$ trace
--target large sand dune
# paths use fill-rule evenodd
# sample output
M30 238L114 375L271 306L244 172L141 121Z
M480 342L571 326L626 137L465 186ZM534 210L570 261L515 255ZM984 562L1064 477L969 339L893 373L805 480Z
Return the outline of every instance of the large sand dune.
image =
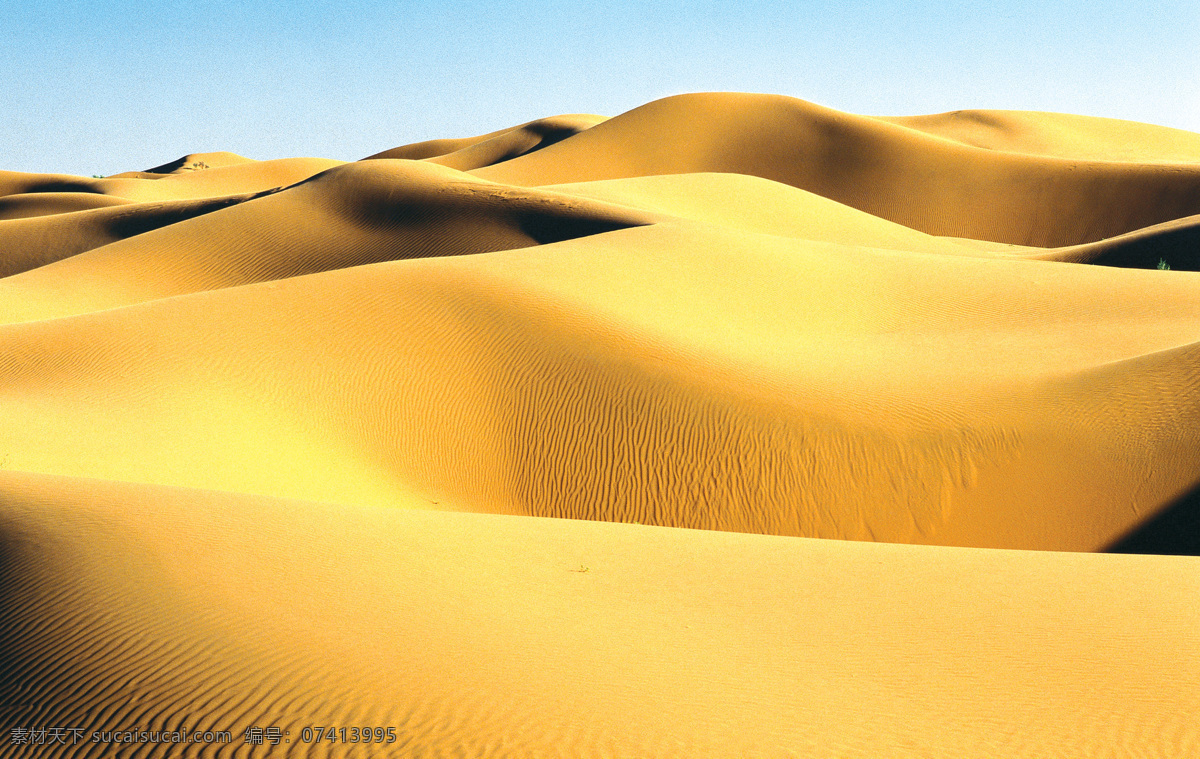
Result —
M1200 745L1200 309L1200 135L1108 119L995 110L900 118L860 117L777 96L709 94L665 98L622 115L549 117L485 135L398 146L354 163L311 158L257 161L230 153L204 153L106 178L0 172L0 717L0 756L731 756L1193 756ZM92 745L91 732L183 728L236 732L228 746ZM381 748L301 741L303 727L395 726L398 740ZM84 728L88 745L12 744L12 727ZM250 724L289 730L291 743L252 749L242 738ZM1088 555L1103 550L1184 556Z

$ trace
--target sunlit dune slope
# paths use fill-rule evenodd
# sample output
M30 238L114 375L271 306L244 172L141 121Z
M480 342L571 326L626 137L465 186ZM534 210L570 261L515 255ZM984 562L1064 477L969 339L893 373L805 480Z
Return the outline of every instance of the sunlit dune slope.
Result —
M409 492L457 509L827 537L1086 550L1104 547L1193 485L1200 470L1197 277L1191 274L897 252L666 222L510 251L342 267L304 277L198 293L119 309L0 327L0 367L6 408L0 426L12 467L28 470L380 505ZM44 286L36 307L72 310L80 297ZM102 249L7 280L13 301L22 279L102 253ZM174 281L175 272L159 264L146 269Z
M1183 757L1199 752L1200 666L1192 653L1200 643L1199 581L1193 558L1009 552L791 539L586 522L340 506L19 473L0 473L0 647L0 695L13 722L81 727L87 745L5 747L12 757L84 756L94 731L175 729L231 731L232 746L137 746L151 756L343 756L748 757L830 756ZM303 742L304 728L332 725L393 727L396 742L380 746ZM248 747L242 738L249 726L280 728L280 746Z
M752 232L869 247L962 255L969 255L979 249L948 238L936 237L869 214L804 190L750 175L723 173L696 173L646 176L558 185L544 185L544 189L621 204L668 217L687 219Z
M0 260L0 276L5 277L40 267L79 253L232 205L247 199L251 195L234 195L217 198L149 203L118 202L88 210L65 209L61 212L18 218L0 220L0 241L3 245L3 256ZM39 194L32 193L15 197L24 198L38 198ZM73 198L84 194L73 192Z

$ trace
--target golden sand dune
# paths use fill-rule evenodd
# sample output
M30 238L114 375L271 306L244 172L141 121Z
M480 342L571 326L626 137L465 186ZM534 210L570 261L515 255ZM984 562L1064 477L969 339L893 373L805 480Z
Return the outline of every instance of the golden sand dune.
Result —
M542 119L482 136L405 145L357 162L190 154L162 166L105 178L0 172L0 724L104 730L181 728L237 731L232 746L139 748L146 756L1188 756L1199 751L1198 558L1064 552L1200 553L1200 136L1128 122L1040 113L972 112L890 119L853 116L782 96L710 94L669 98L609 119L576 115ZM382 749L300 741L313 725L396 727L397 742ZM251 750L241 735L250 724L288 729L292 744ZM0 756L84 755L85 750L3 743Z
M545 191L496 185L450 169L408 161L380 160L337 167L299 184L252 199L242 196L166 204L148 204L91 212L90 218L56 219L61 237L73 235L78 246L92 247L99 215L132 221L116 231L148 229L172 215L185 219L1 281L0 322L50 318L172 296L394 259L466 254L552 242L650 222L653 217L626 208ZM12 233L16 250L24 242L15 228ZM104 232L112 236L115 222L107 222ZM36 219L8 223L33 225Z
M496 181L540 185L658 174L713 172L751 174L795 186L927 233L1040 246L1060 246L1092 241L1182 216L1200 213L1200 168L1193 163L1124 163L1020 154L981 149L882 120L850 115L782 96L709 93L662 99L611 119L568 140L502 164L477 170L479 176Z
M923 116L886 118L880 119L972 146L1001 151L1093 161L1118 161L1142 163L1200 162L1200 134L1141 123L1112 119L1055 113L983 110L970 110Z
M89 178L61 175L0 172L0 197L34 193L96 193L131 201L145 202L205 198L269 190L298 182L344 162L315 158L298 158L256 162L234 163L209 169L195 169L172 174L161 174L154 172L136 172L105 178Z
M424 160L464 171L493 165L549 146L591 127L605 119L601 116L577 114L540 119L509 129L502 130L474 138L428 141L396 148L369 156L366 160L377 159L395 159Z
M145 724L149 729L230 730L242 755L371 756L828 756L859 757L996 756L1191 756L1200 750L1194 717L1200 705L1198 578L1192 558L989 551L804 540L584 522L337 506L131 484L7 474L0 478L6 616L0 619L7 718L20 723L79 726L85 735ZM302 743L305 727L393 726L397 741L384 749ZM248 726L280 728L292 744L248 753L241 740ZM61 747L16 756L76 756L85 752Z
M214 168L240 165L254 162L254 160L229 152L211 152L188 154L168 163L137 173L158 174L180 174Z
M147 300L140 281L117 280L112 291L61 294L65 281L39 282L38 316L0 328L0 375L15 409L0 420L14 469L341 501L359 487L366 502L383 504L414 490L459 509L626 521L779 534L1087 551L1107 545L1186 491L1196 480L1200 317L1192 274L914 254L664 223L513 251L381 263L49 320L45 310L75 312L105 295ZM145 271L174 271L158 262Z
M45 192L41 191L0 196L0 220L19 219L103 208L128 204L132 202L121 198L74 189L67 192Z
M68 207L54 210L41 206L49 212L18 218L0 220L0 239L4 239L5 255L0 261L0 276L8 276L30 270L120 240L235 204L252 196L248 195L153 203L135 203L114 198L112 203L85 210ZM53 193L73 198L79 196L109 199L109 196ZM15 197L37 199L40 193L28 193Z

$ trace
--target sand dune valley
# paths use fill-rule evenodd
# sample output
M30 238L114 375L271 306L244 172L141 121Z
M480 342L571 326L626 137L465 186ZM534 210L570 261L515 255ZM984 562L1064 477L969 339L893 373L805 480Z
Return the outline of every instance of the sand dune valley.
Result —
M0 756L7 757L1200 757L1200 134L1111 119L1036 112L973 111L895 118L855 116L786 96L710 93L666 97L617 116L557 115L476 137L402 145L353 162L204 153L105 178L0 171Z

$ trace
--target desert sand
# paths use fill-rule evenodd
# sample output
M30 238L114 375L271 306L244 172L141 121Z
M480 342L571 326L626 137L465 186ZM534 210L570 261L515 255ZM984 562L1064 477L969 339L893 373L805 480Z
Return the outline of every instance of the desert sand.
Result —
M666 98L610 118L583 113L545 118L487 134L392 147L358 161L200 153L106 178L0 172L0 756L839 757L1200 757L1200 334L1200 134L1110 119L1035 112L980 111L888 118L851 115L785 96L708 93ZM230 731L229 743L112 743L112 732ZM394 728L383 744L317 739L313 728ZM278 744L246 742L249 727L278 729Z

